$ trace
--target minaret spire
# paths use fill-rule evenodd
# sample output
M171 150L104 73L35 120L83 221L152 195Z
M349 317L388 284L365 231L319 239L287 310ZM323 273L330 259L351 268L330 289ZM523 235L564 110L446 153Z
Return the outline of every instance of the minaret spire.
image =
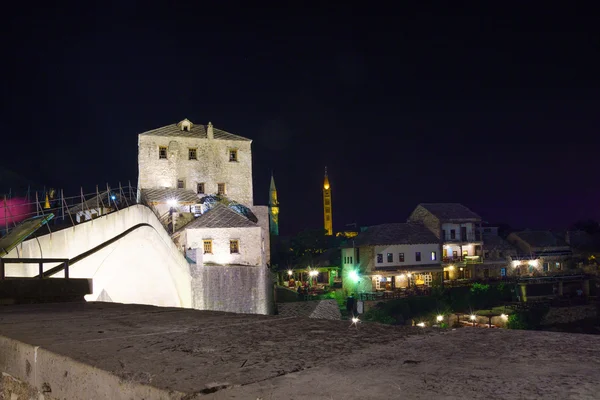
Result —
M269 219L270 231L271 235L278 236L279 234L279 221L278 217L279 213L279 204L278 199L277 192L274 180L273 172L271 172L270 192L269 197Z
M323 186L323 195L324 217L324 227L326 235L333 235L332 222L332 209L331 188L330 183L328 178L327 167L325 167L324 181Z

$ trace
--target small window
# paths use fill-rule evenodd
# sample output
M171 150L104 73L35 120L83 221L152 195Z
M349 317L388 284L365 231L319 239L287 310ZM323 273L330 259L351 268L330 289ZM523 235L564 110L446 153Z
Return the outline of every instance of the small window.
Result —
M159 149L159 159L167 159L167 147L163 146L160 146Z
M219 183L218 186L218 194L221 195L225 195L226 190L225 189L225 183Z
M230 240L230 253L233 254L238 254L239 252L239 241L237 240Z
M399 262L404 262L405 260L405 258L404 253L399 253Z
M325 208L325 213L330 213L331 211L332 210L328 207Z
M350 264L354 263L353 262L353 258L354 257L350 256Z
M432 251L431 254L431 259L432 261L436 261L437 257L436 251Z
M387 253L387 262L391 263L392 261L393 263L393 254L391 253Z
M177 181L177 188L180 189L185 189L185 184L184 180L181 180L181 179Z
M189 127L186 123L185 125L182 125L182 130L185 131L189 131Z
M205 192L205 184L203 183L197 183L197 193L200 194L204 194Z
M543 265L543 270L544 272L548 272L549 270L549 264L548 262L544 262Z
M377 263L383 263L383 254L377 254Z
M555 265L557 270L561 270L561 264L560 262L556 262Z
M195 148L189 148L188 151L189 160L197 160L197 149Z
M360 249L358 248L356 248L356 253L357 263L360 263Z
M450 229L450 239L456 239L456 232L453 228L451 231Z
M416 252L415 255L415 260L418 262L422 261L421 260L421 252Z
M500 258L504 258L504 255L502 251L499 251L498 253L498 257Z
M204 254L212 254L212 240L204 240L203 243L203 249Z
M330 215L328 214L325 215L325 220L328 221L330 220Z
M330 200L331 199L327 198L324 200L325 205L328 206L330 205Z
M236 150L229 150L229 161L232 162L237 162L238 160L238 151Z
M502 268L501 267L500 272L501 277L505 277L506 275L506 268Z

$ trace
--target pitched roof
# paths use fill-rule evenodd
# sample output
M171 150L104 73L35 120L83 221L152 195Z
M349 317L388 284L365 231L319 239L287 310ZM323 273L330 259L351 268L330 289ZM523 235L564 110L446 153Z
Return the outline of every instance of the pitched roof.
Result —
M533 248L558 247L569 247L568 243L557 235L550 231L541 231L526 230L526 231L516 232L512 233Z
M484 249L488 250L492 249L503 250L517 250L512 245L501 237L497 235L491 234L485 234L484 232L483 237Z
M207 138L207 131L205 125L192 124L190 130L182 130L178 124L172 124L141 133L140 135L153 136L183 137L196 138ZM219 129L213 128L214 139L224 140L245 141L252 141L250 139L224 131Z
M258 225L224 205L222 204L216 204L216 205L185 226L184 229L205 228L230 228L253 227L257 227Z
M368 227L365 231L361 233L353 239L347 241L346 247L352 246L353 241L355 246L382 245L407 244L439 243L439 239L428 229L424 226L420 224L406 223L391 223Z
M419 206L423 207L441 221L458 220L481 220L481 217L462 204L458 203L420 203Z
M194 204L199 203L199 197L194 191L187 189L165 188L156 188L152 189L142 189L141 192L144 199L150 202L166 202L171 199L175 199L178 203L189 204Z

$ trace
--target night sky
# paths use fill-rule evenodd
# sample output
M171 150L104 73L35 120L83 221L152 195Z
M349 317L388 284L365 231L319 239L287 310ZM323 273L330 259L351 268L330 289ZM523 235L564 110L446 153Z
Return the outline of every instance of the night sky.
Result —
M328 167L332 187L335 231L354 221L361 225L404 221L419 202L461 202L492 223L505 223L517 228L562 228L583 217L599 218L598 160L600 115L600 32L594 10L543 7L527 9L503 3L499 9L456 9L429 2L421 8L369 9L342 5L311 8L240 8L230 1L224 9L207 9L198 1L166 8L165 2L101 2L96 8L82 1L62 8L39 7L5 10L3 21L2 157L0 164L37 182L77 194L81 185L88 192L97 184L137 181L137 134L187 118L253 139L254 199L257 204L267 203L270 173L273 169L281 203L281 234L322 226L322 185L324 166Z

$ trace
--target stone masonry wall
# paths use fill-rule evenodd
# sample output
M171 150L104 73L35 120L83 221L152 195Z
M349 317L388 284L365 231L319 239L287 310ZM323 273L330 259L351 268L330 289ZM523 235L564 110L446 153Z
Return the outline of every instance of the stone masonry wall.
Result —
M281 303L277 303L278 315L288 317L304 317L318 319L341 320L341 313L336 300L322 300L318 301L304 301Z
M230 265L231 266L197 265L192 267L192 286L194 305L194 309L254 314L272 314L274 310L273 295L273 287L270 272L266 266L258 267Z
M568 307L552 307L549 311L541 325L549 325L574 322L588 318L592 318L596 317L596 307L595 303L590 305Z
M203 252L203 240L212 240L212 254L203 254L203 263L230 264L237 264L255 266L265 266L266 262L263 239L263 229L259 226L255 227L233 228L215 228L187 229L185 237L185 248L198 249L198 252ZM230 254L230 240L239 240L239 254Z
M185 183L185 188L196 191L198 183L205 183L205 194L212 194L217 193L217 183L225 183L227 197L247 206L253 206L252 167L251 142L200 138L149 136L139 135L138 159L139 177L138 188L161 188L166 187L173 188L177 187L177 179L183 179ZM188 148L197 148L197 160L188 160ZM238 162L229 162L229 152L235 148L238 152ZM167 159L159 159L159 146L164 146L168 148Z

